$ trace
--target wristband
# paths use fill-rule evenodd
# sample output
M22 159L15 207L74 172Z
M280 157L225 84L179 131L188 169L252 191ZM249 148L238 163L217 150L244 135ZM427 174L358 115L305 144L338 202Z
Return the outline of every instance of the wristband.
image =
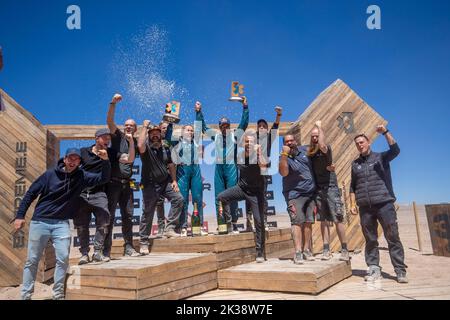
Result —
M281 152L280 155L281 156L285 155L283 156L289 156L289 154L284 152Z
M389 129L388 129L381 135L386 135L389 131Z

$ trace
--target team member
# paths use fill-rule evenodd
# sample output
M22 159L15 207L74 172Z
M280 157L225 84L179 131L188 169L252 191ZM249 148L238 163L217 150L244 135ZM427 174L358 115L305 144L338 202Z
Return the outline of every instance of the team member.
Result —
M110 181L106 188L108 200L108 207L110 215L110 220L105 240L103 255L110 258L116 207L119 205L122 223L122 232L124 240L124 256L139 256L133 247L133 227L132 222L134 207L134 197L131 185L132 170L136 152L137 144L136 140L132 137L136 131L136 123L132 118L125 121L123 132L119 130L114 120L116 104L122 100L121 94L115 94L109 106L107 117L107 124L109 129L112 134L111 145L113 149L125 154L129 154L129 161L133 162L123 163L116 161L111 161L112 168Z
M382 124L376 127L377 132L384 135L389 145L389 150L381 153L372 152L370 142L366 135L362 134L357 135L354 140L360 155L352 164L351 171L350 197L351 203L351 212L357 215L358 205L362 230L366 241L365 252L365 259L368 266L368 272L365 278L366 281L374 281L381 278L381 270L379 263L378 235L377 230L379 221L383 229L384 235L388 243L389 254L399 283L407 283L406 268L404 261L404 250L399 236L396 211L394 204L396 198L393 190L390 166L390 162L397 157L400 152L398 145L389 131Z
M264 157L261 150L261 146L256 144L256 134L250 130L244 135L245 147L244 151L242 155L244 161L239 161L238 167L239 171L239 179L237 185L229 188L218 195L218 201L223 204L224 213L229 222L230 216L230 202L244 200L248 201L251 205L254 216L256 230L255 234L256 254L256 261L260 263L265 261L265 252L264 248L265 240L264 215L264 177L260 172L268 167L268 159Z
M85 264L90 262L88 254L90 249L89 244L89 226L91 219L92 212L95 216L96 230L94 241L94 252L91 259L96 262L107 262L111 259L103 254L105 237L107 232L110 221L110 216L108 206L108 200L106 194L106 184L102 184L94 187L86 188L81 194L79 198L79 207L74 217L74 223L80 243L80 251L82 255L79 261L80 265ZM81 162L83 170L93 173L100 173L103 161L108 160L112 162L119 161L122 163L130 163L135 159L126 154L122 154L115 150L108 147L111 140L111 135L109 129L105 128L96 131L95 136L95 144L89 147L81 148ZM132 136L128 134L129 143L131 144Z
M333 163L331 146L325 144L325 135L321 125L321 121L317 121L311 133L311 140L308 149L308 156L311 158L316 186L316 194L315 199L317 210L316 216L321 223L321 231L323 242L323 253L322 260L329 260L332 256L330 249L330 229L329 224L335 223L337 232L341 245L341 253L340 260L349 261L349 255L346 242L343 209L343 205L338 184L337 177L333 169Z
M201 132L194 133L194 126L188 125L183 126L182 130L182 134L178 141L172 141L173 125L169 124L167 132L167 140L172 147L172 155L175 155L177 160L177 180L180 191L184 199L184 206L180 217L181 233L183 237L187 236L189 195L191 191L192 201L192 205L197 204L197 207L202 227L203 225L203 186L201 172L199 163L199 159L202 153L202 146L193 138L198 138L201 136ZM201 228L201 235L207 235L208 233ZM199 126L195 128L200 131L202 127Z
M156 206L156 210L158 222L158 230L157 235L158 237L162 237L164 232L165 226L165 212L164 205L165 199L162 195L158 201L157 200ZM166 139L167 130L169 123L166 121L161 121L159 125L159 126L161 130L161 134L163 146L167 147L171 147L170 146L168 139Z
M278 139L278 134L277 132L279 125L282 113L282 108L278 106L274 108L276 112L276 117L275 121L272 126L270 132L268 129L268 124L265 119L261 119L257 121L257 143L261 146L263 154L267 154L268 159L271 155L271 149L273 142L274 138ZM252 213L250 204L246 201L247 221L247 231L253 231L251 219L253 215ZM264 221L265 230L269 231L267 220L267 214L268 202L265 196ZM269 175L264 175L264 193L266 196L268 185ZM272 136L272 134L275 130L275 137Z
M170 149L162 145L161 132L159 126L155 126L149 127L150 122L145 120L138 139L138 146L142 163L142 174L141 181L143 188L143 212L140 224L140 253L145 255L149 253L149 240L154 214L156 203L162 196L171 202L171 206L164 234L167 237L176 237L180 235L174 231L179 223L179 219L183 206L183 198L179 191L176 176L176 168L171 158Z
M314 260L310 245L312 233L312 225L314 222L314 198L315 187L312 169L311 162L307 154L307 146L298 147L293 135L286 135L284 138L284 143L280 157L279 168L280 175L282 176L283 192L288 208L287 208L291 219L292 233L295 248L294 263L299 264L303 264L303 257L307 260Z
M196 121L202 121L202 132L207 134L216 143L216 162L214 179L216 203L216 216L219 217L219 203L217 197L221 192L236 185L238 180L236 163L237 143L239 136L247 129L249 120L249 111L246 97L242 97L243 111L237 132L230 132L230 120L225 117L221 118L219 122L219 130L212 130L206 125L201 108L202 108L201 103L197 101L195 105L196 115ZM233 233L239 233L237 226L238 216L238 203L234 200L230 205Z
M110 161L101 160L101 173L93 174L79 168L81 157L80 149L72 148L67 150L64 158L59 161L56 167L47 171L36 180L32 184L23 198L15 217L14 225L16 232L25 226L25 216L28 209L34 200L39 197L34 211L29 230L28 253L24 267L21 299L30 299L34 291L34 285L39 262L43 252L49 240L52 241L56 256L56 265L54 273L53 299L64 299L64 286L69 260L70 241L71 235L69 221L78 205L78 197L83 189L108 182L110 173Z

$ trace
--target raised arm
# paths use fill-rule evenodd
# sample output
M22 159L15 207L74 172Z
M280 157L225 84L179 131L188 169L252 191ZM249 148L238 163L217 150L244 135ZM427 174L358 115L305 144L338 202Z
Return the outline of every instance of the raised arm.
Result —
M290 150L291 149L287 146L283 146L282 149L282 151L280 155L279 168L279 172L282 177L286 177L289 173L288 157Z
M318 129L319 133L318 142L319 147L322 152L322 153L327 154L328 150L325 140L325 136L320 119L319 121L316 121L315 125Z
M148 137L148 127L150 123L150 121L148 120L144 120L143 125L139 134L138 141L138 149L141 154L145 153L146 151L146 141Z
M114 120L115 114L115 110L116 104L122 100L122 96L119 94L115 94L112 99L109 105L109 108L107 116L107 124L109 129L111 133L114 133L117 129L117 125L116 125Z
M381 155L384 161L391 161L396 158L399 154L400 153L400 149L397 143L392 135L388 129L386 129L384 125L380 125L376 128L377 132L385 136L387 142L389 146L389 150L384 152L383 151Z
M247 129L249 122L249 111L248 106L247 99L244 95L243 98L242 102L243 108L243 110L241 118L239 125L237 129L240 129L244 131Z
M212 129L210 128L206 125L202 111L202 106L200 102L198 100L195 104L196 121L199 122L201 122L202 133L210 135L211 137L215 136L208 133L210 133ZM215 131L215 130L212 131L216 132Z
M272 126L273 131L274 130L278 130L280 122L280 121L282 114L282 107L278 106L275 107L276 114L276 118Z
M172 141L173 131L173 124L171 123L169 123L167 129L165 137L165 139L167 142L169 146L176 146L179 142L178 140Z

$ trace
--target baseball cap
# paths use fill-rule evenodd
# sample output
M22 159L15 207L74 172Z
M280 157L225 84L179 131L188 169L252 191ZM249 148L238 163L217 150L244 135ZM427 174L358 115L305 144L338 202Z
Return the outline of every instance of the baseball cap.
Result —
M80 157L81 159L81 154L80 149L76 148L68 148L66 151L66 152L65 156L67 157L71 155L76 155Z
M157 125L150 125L148 128L148 132L155 130L159 130L161 133L161 128Z
M268 127L268 124L266 120L264 119L260 119L257 121L257 125L261 124L259 123L265 123Z
M103 135L111 135L111 133L109 129L107 128L103 128L98 130L95 132L95 138L97 138Z

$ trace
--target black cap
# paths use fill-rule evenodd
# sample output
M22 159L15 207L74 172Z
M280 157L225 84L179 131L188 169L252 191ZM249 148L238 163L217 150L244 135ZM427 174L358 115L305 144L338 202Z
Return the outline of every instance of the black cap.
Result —
M268 124L266 120L264 119L260 119L257 121L257 125L258 125L262 122L266 124L268 127Z
M80 157L81 159L81 154L80 149L76 148L68 148L66 151L65 157L67 157L71 155L76 155Z
M109 129L107 128L104 128L97 130L95 134L95 138L97 138L103 135L111 135L111 133Z

